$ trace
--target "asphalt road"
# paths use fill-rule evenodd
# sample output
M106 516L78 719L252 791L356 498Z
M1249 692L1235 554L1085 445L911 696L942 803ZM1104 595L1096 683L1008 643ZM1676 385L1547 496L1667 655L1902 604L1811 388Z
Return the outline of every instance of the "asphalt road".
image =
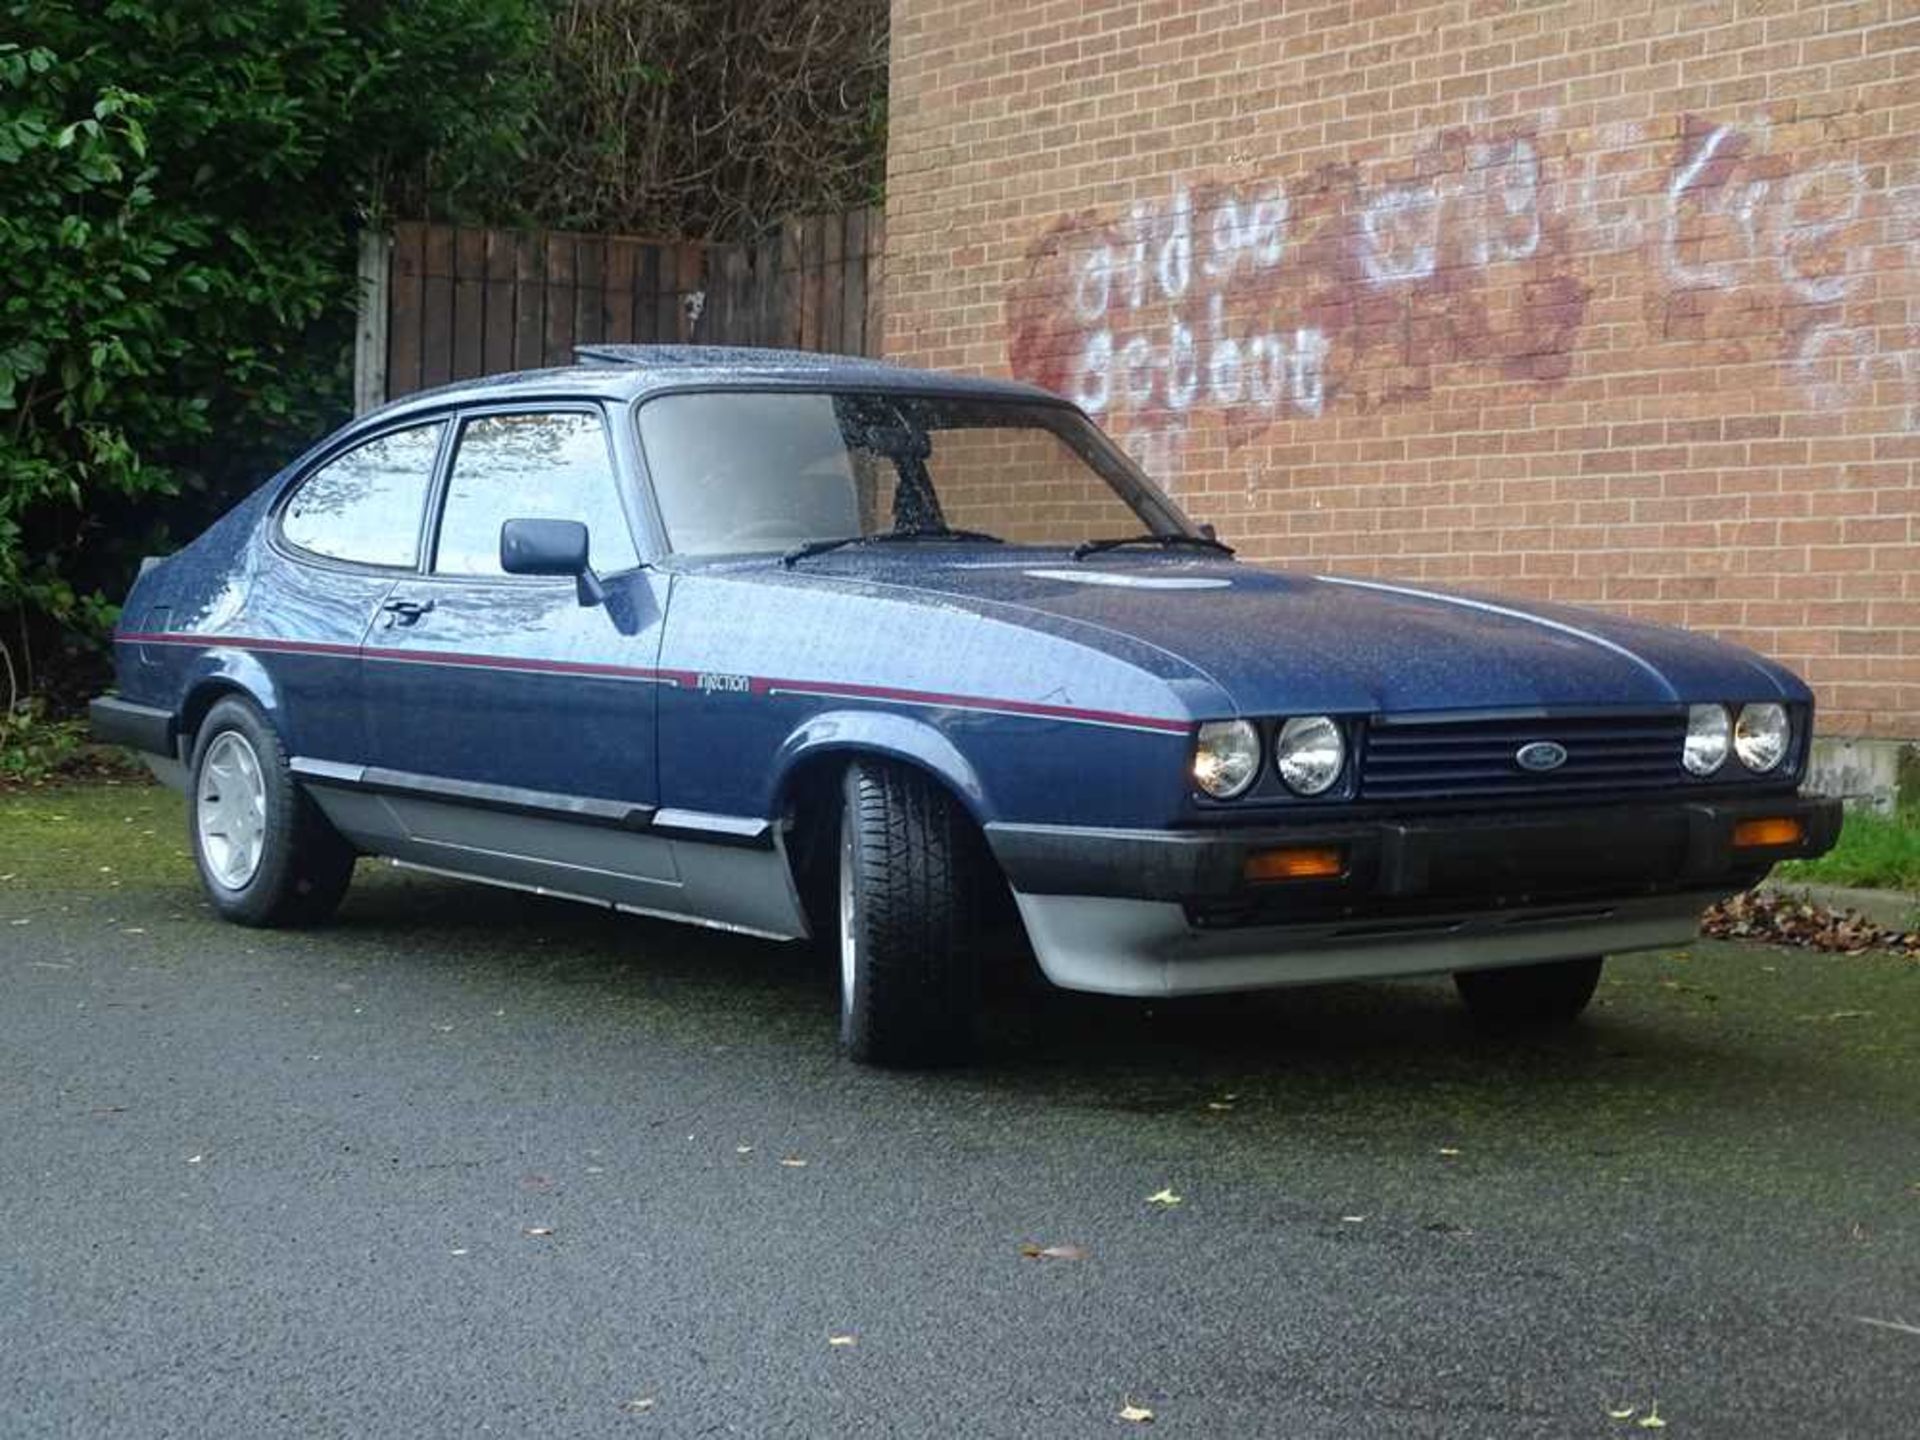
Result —
M520 1435L1073 1437L1142 1434L1121 1407L1151 1409L1151 1433L1196 1436L1639 1436L1654 1404L1668 1436L1915 1436L1920 1408L1920 965L1718 946L1615 962L1589 1024L1561 1042L1501 1045L1475 1037L1442 983L1342 988L1157 1008L1061 996L999 1007L987 1061L964 1074L865 1074L835 1058L830 986L792 950L363 867L336 926L307 934L252 933L213 922L189 883L170 796L128 789L0 802L0 1433L10 1436ZM1082 1247L1085 1258L1025 1259L1021 1245Z

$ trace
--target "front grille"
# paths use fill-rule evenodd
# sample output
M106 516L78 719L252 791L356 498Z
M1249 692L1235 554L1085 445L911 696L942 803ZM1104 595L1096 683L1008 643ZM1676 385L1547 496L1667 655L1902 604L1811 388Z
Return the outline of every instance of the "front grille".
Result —
M1642 791L1675 785L1686 778L1679 760L1687 724L1682 713L1556 718L1486 718L1407 723L1374 721L1366 737L1361 761L1360 796L1365 800L1497 799ZM1522 768L1516 758L1520 748L1538 740L1563 745L1568 758L1556 769L1539 773Z

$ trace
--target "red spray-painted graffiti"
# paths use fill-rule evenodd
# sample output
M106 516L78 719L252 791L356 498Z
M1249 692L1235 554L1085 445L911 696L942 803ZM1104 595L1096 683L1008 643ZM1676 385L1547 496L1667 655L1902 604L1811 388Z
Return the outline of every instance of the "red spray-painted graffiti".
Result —
M1164 202L1136 205L1124 216L1073 215L1059 220L1027 250L1023 274L1006 297L1013 372L1118 420L1135 442L1183 431L1197 409L1222 421L1229 444L1239 444L1286 415L1317 416L1338 402L1367 406L1427 390L1435 365L1464 362L1495 366L1503 376L1546 382L1563 377L1587 301L1587 288L1566 271L1566 223L1543 202L1548 181L1534 138L1518 131L1486 139L1454 129L1441 134L1397 179L1369 184L1355 165L1328 167L1291 188L1279 182L1179 184Z
M1779 381L1822 410L1891 394L1903 429L1920 430L1920 324L1888 324L1872 276L1910 273L1920 261L1920 157L1867 165L1843 137L1799 126L1790 145L1762 119L1742 127L1688 115L1672 126L1625 122L1555 135L1550 111L1537 129L1445 130L1402 167L1328 165L1299 180L1175 182L1165 197L1112 215L1081 213L1059 219L1030 245L1005 299L1009 357L1014 374L1069 396L1109 420L1148 467L1174 480L1193 421L1203 414L1232 448L1280 421L1429 397L1442 367L1476 368L1494 378L1550 386L1571 374L1598 264L1607 256L1637 254L1647 342L1715 342L1710 363L1775 362Z

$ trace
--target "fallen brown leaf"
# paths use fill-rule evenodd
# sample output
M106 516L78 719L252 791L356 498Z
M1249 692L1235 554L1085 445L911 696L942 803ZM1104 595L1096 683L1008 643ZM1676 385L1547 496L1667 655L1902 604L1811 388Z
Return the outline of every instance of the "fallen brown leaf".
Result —
M1854 912L1833 910L1785 894L1755 891L1732 897L1706 911L1701 932L1713 938L1793 946L1832 953L1856 954L1871 950L1888 950L1920 959L1920 930L1895 931Z

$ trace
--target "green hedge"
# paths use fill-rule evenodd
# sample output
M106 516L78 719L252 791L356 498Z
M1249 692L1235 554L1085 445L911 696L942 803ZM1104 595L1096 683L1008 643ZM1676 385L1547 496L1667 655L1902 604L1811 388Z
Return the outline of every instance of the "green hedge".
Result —
M139 553L167 543L158 516L187 532L347 410L356 231L394 202L417 214L495 181L513 162L538 98L546 9L540 0L39 0L0 3L0 473L0 610L16 609L81 633L100 633Z

